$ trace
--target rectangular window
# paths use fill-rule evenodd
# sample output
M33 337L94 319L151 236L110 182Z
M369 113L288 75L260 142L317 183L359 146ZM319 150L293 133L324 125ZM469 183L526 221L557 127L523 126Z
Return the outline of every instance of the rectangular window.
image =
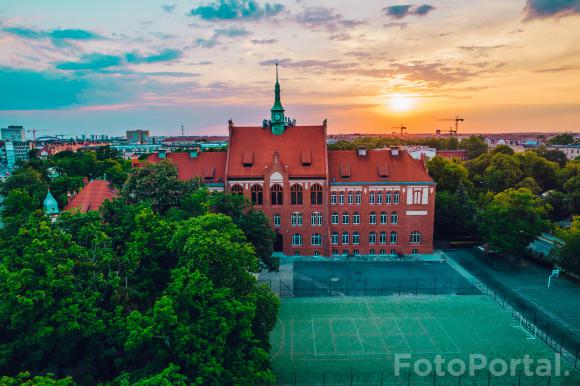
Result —
M386 244L387 242L387 233L383 231L383 232L380 233L380 239L379 239L381 244Z
M388 216L386 212L381 212L380 217L380 223L383 224L387 224L388 218Z
M294 251L294 256L300 256L300 252L298 251Z
M393 199L394 204L399 204L400 198L400 192L396 191L398 192L394 192Z
M339 234L337 232L333 232L331 236L331 244L338 244L339 240Z
M332 251L332 255L334 256L338 256L339 253L338 250L334 249Z
M281 216L279 214L275 214L273 218L274 220L274 225L275 227L279 227L281 224Z
M383 195L381 191L377 192L376 200L377 204L382 204L383 199Z
M372 212L370 215L369 219L369 223L372 224L376 224L376 213Z
M349 224L349 214L345 212L344 214L343 212L342 219L342 223L345 224Z
M360 254L360 253L358 249L354 249L353 251L353 255L355 256L359 256Z
M339 195L339 204L342 205L344 204L344 192L340 192Z
M355 194L355 203L358 205L360 205L362 201L362 193L359 191L358 190Z
M397 254L396 249L391 249L390 255L391 254L392 255L396 255Z
M349 234L348 232L344 232L342 236L342 244L348 244L349 242Z
M413 255L417 255L419 253L418 250L419 249L412 249L412 253Z
M291 218L291 222L292 226L302 226L303 222L302 215L302 213L298 212L293 212Z
M360 224L360 214L359 212L355 212L353 215L353 224L357 225Z
M318 251L314 251L313 254L313 256L317 256L316 257L320 256L320 252Z
M385 197L385 203L387 204L391 204L391 199L392 193L390 192L386 192Z
M374 249L370 249L369 251L369 255L375 255L375 250Z
M337 203L337 196L336 192L332 192L331 195L331 204L334 205Z
M342 253L343 256L348 256L348 254L349 254L347 249L344 249Z
M353 244L358 245L360 241L360 236L358 232L354 232L352 238L352 240Z
M334 226L335 225L339 224L339 214L337 213L332 213L331 218L331 222Z
M374 191L369 193L369 204L374 204L375 202L375 193Z
M380 255L387 255L387 250L385 249L381 249L380 251Z
M354 199L353 192L348 192L347 197L347 203L350 205L352 205L354 201Z

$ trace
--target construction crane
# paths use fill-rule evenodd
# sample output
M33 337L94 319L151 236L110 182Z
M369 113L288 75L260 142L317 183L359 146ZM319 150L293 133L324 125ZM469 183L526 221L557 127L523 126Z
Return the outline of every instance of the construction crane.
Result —
M27 132L32 132L33 136L33 141L36 142L36 133L39 132L46 131L44 130L39 130L32 128L34 129L27 130Z
M457 135L459 123L464 121L464 118L460 118L458 115L454 118L450 119L440 119L437 121L454 121L455 123L455 128L451 127L449 130L450 135Z
M408 128L403 124L402 123L400 127L396 126L398 127L390 127L393 129L399 129L400 131L400 135L403 136L405 131Z

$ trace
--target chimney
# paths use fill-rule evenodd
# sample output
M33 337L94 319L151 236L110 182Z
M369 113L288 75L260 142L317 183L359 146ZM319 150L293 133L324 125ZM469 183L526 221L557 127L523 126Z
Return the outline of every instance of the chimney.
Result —
M366 147L358 147L357 152L358 156L362 157L366 157L367 155L367 151Z
M391 156L397 157L399 156L400 148L397 146L393 146L390 148L391 154Z

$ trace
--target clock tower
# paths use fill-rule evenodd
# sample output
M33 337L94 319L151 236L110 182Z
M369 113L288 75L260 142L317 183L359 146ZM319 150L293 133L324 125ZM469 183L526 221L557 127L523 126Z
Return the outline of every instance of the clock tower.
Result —
M280 86L278 80L278 63L276 63L276 72L275 95L275 99L273 107L271 109L271 125L272 133L276 135L280 135L284 132L286 121L284 114L284 109L282 106L280 99Z

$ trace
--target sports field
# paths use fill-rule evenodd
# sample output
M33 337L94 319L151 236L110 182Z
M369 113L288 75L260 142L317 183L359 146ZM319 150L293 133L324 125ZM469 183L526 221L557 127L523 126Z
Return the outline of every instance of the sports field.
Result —
M442 354L445 359L462 358L466 360L470 354L486 354L489 360L500 358L508 360L521 358L526 354L535 359L546 358L554 362L554 352L544 345L540 339L531 339L529 332L515 323L510 314L500 308L486 296L439 296L338 297L328 298L283 298L278 324L271 335L272 350L271 357L278 384L295 385L417 385L421 384L456 385L459 379L451 377L420 377L413 375L410 380L407 369L397 378L394 373L394 354L411 354L410 363L421 358L433 359L436 354ZM574 371L568 377L537 378L519 378L520 385L579 385L580 379ZM463 376L461 380L461 385L488 385L488 371L482 371L474 377ZM519 374L512 378L509 374L504 377L491 379L491 385L510 384L517 385ZM570 366L562 360L562 371L571 370Z

